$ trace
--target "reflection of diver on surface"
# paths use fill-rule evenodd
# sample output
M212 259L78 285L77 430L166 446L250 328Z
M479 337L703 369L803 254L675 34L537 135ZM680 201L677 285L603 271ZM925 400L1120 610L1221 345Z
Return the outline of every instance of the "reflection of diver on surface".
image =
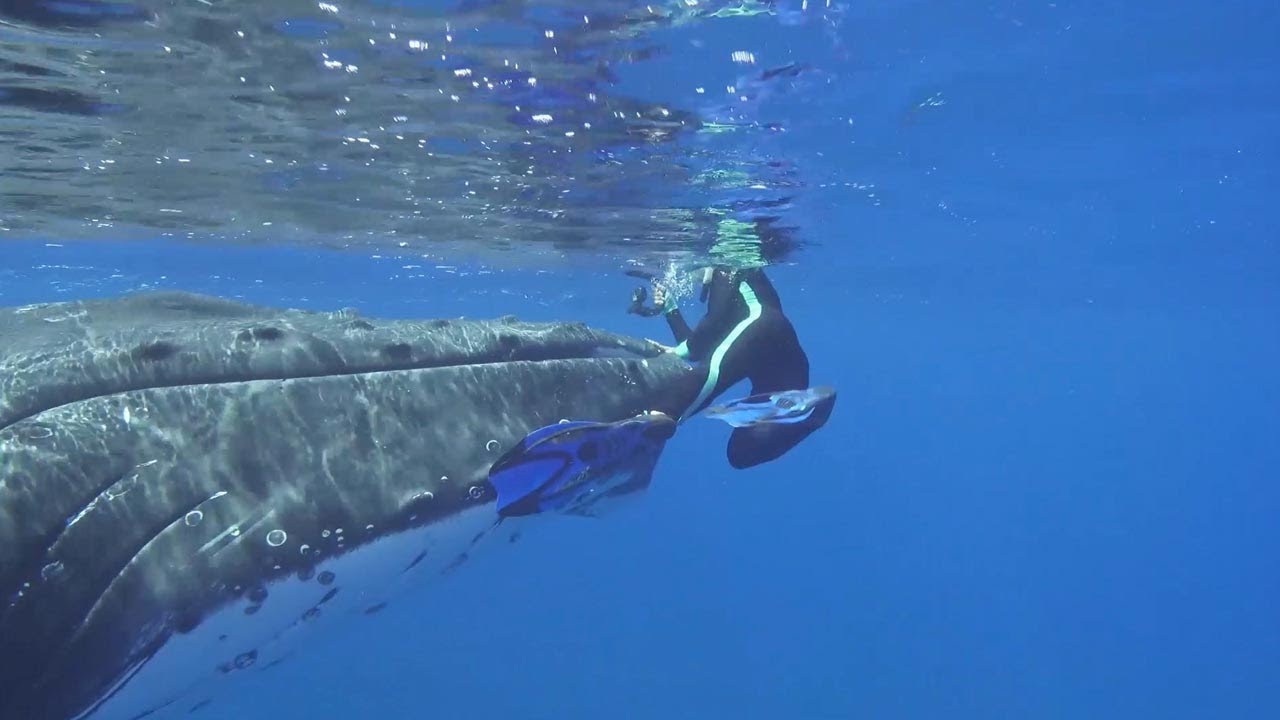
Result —
M700 369L668 392L655 409L682 421L706 409L717 396L743 379L750 379L752 396L777 391L807 389L809 382L809 361L790 322L783 313L778 294L762 270L718 267L704 271L701 299L708 306L704 317L692 329L660 285L655 283L654 306L646 306L643 287L634 292L629 312L647 316L663 313L678 344L672 351L694 364ZM834 393L818 402L804 422L756 425L734 429L727 451L730 464L736 468L746 468L778 458L826 422L834 405Z

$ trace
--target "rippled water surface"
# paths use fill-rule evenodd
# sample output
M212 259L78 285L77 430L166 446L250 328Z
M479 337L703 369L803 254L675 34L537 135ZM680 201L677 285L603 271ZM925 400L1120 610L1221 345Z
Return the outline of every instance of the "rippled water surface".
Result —
M759 100L777 88L805 81L809 68L799 64L764 65L749 49L703 53L730 80L723 86L637 94L627 89L624 75L662 56L673 43L697 49L700 30L711 23L774 22L780 30L807 23L835 27L839 18L834 8L781 8L762 3L689 0L652 4L630 0L430 2L187 0L45 2L0 2L0 236L71 239L167 236L219 242L283 242L345 247L443 251L460 247L487 253L518 247L523 261L579 249L627 256L695 256L744 227L782 255L799 243L787 231L786 212L803 181L795 168L771 156L761 142L786 129L759 116Z

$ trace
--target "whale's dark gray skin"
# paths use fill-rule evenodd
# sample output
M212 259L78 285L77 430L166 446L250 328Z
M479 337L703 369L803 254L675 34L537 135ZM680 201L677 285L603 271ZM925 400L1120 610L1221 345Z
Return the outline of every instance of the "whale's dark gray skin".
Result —
M460 526L470 542L494 521L485 473L492 462L530 430L568 418L610 421L638 414L689 368L651 344L570 324L532 324L513 321L387 321L362 318L351 312L323 313L271 309L182 293L161 293L0 310L0 718L40 720L142 716L176 701L179 685L134 688L152 660L215 675L235 672L260 660L259 646L329 610L345 573L360 576L365 548L396 548L396 573L420 572L427 552L448 548L443 570L465 559L466 547L430 534L468 512L484 521ZM389 549L366 557L391 558Z

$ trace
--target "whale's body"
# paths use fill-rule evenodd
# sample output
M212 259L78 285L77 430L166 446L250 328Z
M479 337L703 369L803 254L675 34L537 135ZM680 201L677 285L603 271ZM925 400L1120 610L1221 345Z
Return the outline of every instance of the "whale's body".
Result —
M513 321L379 321L344 312L328 314L262 308L201 296L167 292L107 300L0 309L0 679L0 718L126 720L158 712L187 713L208 700L201 688L212 679L285 660L295 638L333 615L377 612L395 587L444 575L466 560L469 549L494 526L493 494L485 479L490 464L530 430L565 419L618 420L642 411L689 368L649 344L571 324L530 324Z

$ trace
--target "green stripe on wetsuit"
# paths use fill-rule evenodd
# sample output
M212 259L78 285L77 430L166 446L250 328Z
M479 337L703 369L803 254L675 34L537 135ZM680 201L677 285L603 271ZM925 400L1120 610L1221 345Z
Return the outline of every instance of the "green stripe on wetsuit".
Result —
M708 362L708 374L701 391L679 420L684 421L689 410L699 407L716 387L720 376L720 368L724 357L732 346L751 324L755 322L762 315L762 308L755 293L745 281L739 283L738 290L748 308L748 316L736 325L720 344L715 349Z

